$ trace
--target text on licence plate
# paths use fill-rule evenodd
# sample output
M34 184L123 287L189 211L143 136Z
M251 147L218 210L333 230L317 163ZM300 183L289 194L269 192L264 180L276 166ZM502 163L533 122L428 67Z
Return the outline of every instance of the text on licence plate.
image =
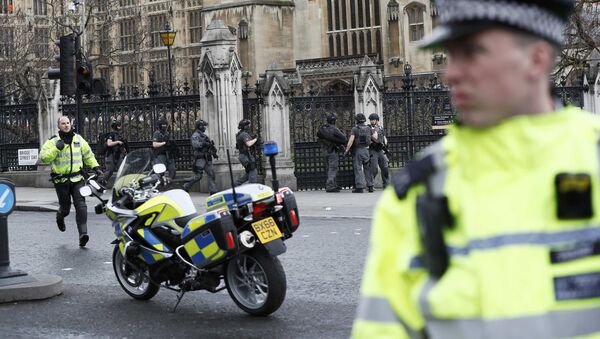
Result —
M282 235L277 225L272 217L267 218L251 224L252 226L260 241L260 242L264 244L273 240L280 238Z

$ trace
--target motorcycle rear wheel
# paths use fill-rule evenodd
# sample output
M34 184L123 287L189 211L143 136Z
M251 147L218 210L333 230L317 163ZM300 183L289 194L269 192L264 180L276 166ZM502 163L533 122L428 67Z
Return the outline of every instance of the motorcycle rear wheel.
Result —
M282 304L285 298L287 286L285 273L279 259L270 255L263 249L256 249L243 253L228 262L225 273L225 280L227 289L230 296L239 308L252 315L259 316L266 316L276 311Z
M125 292L132 297L139 300L148 300L155 296L158 293L160 286L156 285L149 280L149 276L148 267L144 268L142 272L130 269L130 272L126 272L126 266L129 265L125 260L119 249L119 245L117 244L114 249L113 254L113 267L117 280Z

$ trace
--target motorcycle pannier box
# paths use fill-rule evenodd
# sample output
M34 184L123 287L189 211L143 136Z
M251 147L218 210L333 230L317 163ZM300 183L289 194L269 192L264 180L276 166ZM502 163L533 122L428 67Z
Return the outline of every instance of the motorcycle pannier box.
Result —
M182 232L182 241L185 251L195 266L199 268L203 268L216 265L221 263L236 253L238 248L237 237L237 233L232 216L228 211L217 211L204 214L190 220Z

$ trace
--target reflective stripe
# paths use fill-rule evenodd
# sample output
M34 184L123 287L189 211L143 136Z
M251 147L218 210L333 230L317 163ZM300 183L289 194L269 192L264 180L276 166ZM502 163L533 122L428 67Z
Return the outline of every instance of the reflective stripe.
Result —
M478 319L438 320L427 320L427 331L431 339L443 338L448 339L504 339L508 338L515 339L526 339L569 338L600 333L600 308L592 308L567 311L556 311L544 315L526 316L507 319L484 320Z
M478 250L482 251L496 249L509 246L522 245L535 245L548 246L595 241L600 240L600 225L589 225L588 227L575 230L571 230L551 233L547 232L537 232L502 235L484 239L479 239L470 241L468 247L447 247L451 256L461 256L468 255L471 250ZM414 256L408 265L412 269L424 267L422 256Z
M401 325L409 336L414 339L424 339L425 337L423 331L416 332L402 321L395 313L386 299L378 297L363 297L360 300L357 312L357 320L361 320L375 322L390 324L396 324Z
M69 160L67 161L55 161L54 164L56 166L61 166L70 165L71 163L71 161ZM72 165L82 164L83 163L81 159L73 159Z

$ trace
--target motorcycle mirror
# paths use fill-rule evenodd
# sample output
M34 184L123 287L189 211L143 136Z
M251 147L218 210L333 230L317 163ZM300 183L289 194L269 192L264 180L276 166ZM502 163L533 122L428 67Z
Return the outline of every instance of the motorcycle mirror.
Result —
M88 197L92 195L92 189L88 186L84 186L79 189L80 194L84 197Z
M158 164L153 165L153 169L154 173L161 174L165 172L166 172L166 166L164 164L160 163Z

